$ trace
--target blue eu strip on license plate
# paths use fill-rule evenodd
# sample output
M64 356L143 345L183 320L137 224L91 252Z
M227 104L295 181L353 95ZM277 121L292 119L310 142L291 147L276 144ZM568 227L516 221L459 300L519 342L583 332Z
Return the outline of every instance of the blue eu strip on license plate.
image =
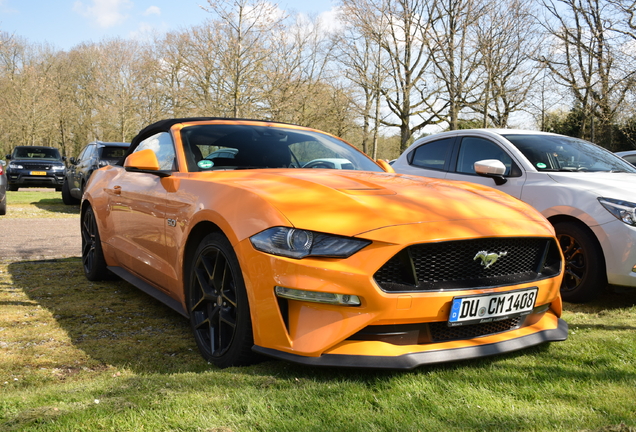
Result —
M457 326L503 320L519 316L530 314L534 308L538 288L534 288L505 292L456 297L453 300L448 322L448 326Z

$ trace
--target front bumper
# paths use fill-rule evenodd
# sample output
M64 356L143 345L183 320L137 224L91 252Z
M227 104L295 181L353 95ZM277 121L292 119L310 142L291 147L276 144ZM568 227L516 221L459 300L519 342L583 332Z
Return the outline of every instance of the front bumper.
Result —
M605 257L605 262L607 273L608 283L615 285L636 287L636 273L634 270L636 267L636 228L628 225L618 220L614 220L605 224L592 227L593 232L599 240Z
M347 259L307 258L301 260L279 257L255 251L247 239L235 246L243 273L249 299L254 339L254 350L267 355L305 364L387 368L408 368L423 364L478 357L516 350L548 341L564 340L567 336L567 324L561 321L561 299L559 293L562 278L560 273L555 276L497 286L475 286L459 288L389 292L381 288L375 280L376 272L409 244L401 241L392 242L387 239L397 239L404 227L394 227L374 233L373 243ZM534 312L523 319L506 327L440 338L434 336L429 327L446 328L453 298L457 296L497 293L535 287L537 292ZM356 296L360 299L360 306L326 304L276 297L275 286L291 289ZM439 234L441 230L462 229L462 222L440 223L409 225L406 237L422 239L418 243L442 239L427 239L426 235ZM417 337L408 336L401 339L389 335L393 326L397 330L421 326ZM486 236L494 235L498 229L494 223L491 232L485 232ZM467 239L474 239L475 229ZM385 333L375 329L389 328ZM474 262L472 253L468 261ZM479 229L486 231L483 223Z
M326 366L389 369L412 369L419 366L478 358L511 352L548 342L563 341L567 339L568 331L568 325L564 320L554 317L557 323L556 328L549 328L498 342L493 342L473 340L470 345L460 347L442 348L426 351L414 352L393 356L341 354L326 353L319 357L307 357L257 346L252 347L254 351L272 357L296 363L313 366Z
M64 172L61 172L53 174L47 174L46 176L32 175L28 173L18 172L19 173L11 172L6 174L9 186L26 187L40 187L49 188L53 187L58 188L63 185L64 177Z

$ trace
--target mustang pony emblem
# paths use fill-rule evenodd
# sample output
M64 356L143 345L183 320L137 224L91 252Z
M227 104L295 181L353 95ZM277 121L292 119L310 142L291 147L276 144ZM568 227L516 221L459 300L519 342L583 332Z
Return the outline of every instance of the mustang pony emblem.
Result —
M500 252L499 254L495 253L490 253L486 251L479 251L474 258L474 260L481 259L481 265L487 269L499 259L499 258L507 255L507 252Z

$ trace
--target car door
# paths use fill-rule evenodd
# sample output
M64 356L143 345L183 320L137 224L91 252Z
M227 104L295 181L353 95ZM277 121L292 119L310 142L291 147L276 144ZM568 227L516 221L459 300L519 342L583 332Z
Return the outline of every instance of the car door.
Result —
M451 162L446 178L452 180L458 180L481 184L498 189L517 198L521 197L523 186L526 180L526 174L523 170L520 165L508 151L498 143L484 137L474 136L462 136L457 138L455 156ZM506 171L504 175L506 182L500 185L496 184L493 178L481 176L476 173L474 166L475 162L488 159L495 159L501 161L506 167Z
M80 199L89 176L93 169L94 159L94 155L96 151L96 145L91 142L80 155L75 166L75 177L73 187L79 189L79 197Z
M398 172L408 174L437 178L445 178L453 160L455 137L447 137L442 139L426 142L412 150L407 155L407 164L400 165Z
M114 236L111 240L119 262L132 273L143 278L166 291L166 275L174 275L173 263L169 262L165 236L166 222L166 207L167 191L161 181L161 177L153 173L121 171L112 183L113 189L107 191L111 197L111 217L116 228ZM163 132L148 138L140 143L136 150L152 149L157 156L162 171L176 171L174 146L170 134Z
M69 188L72 196L78 199L81 199L80 191L81 183L81 171L79 167L82 161L86 159L86 155L90 153L91 144L89 144L83 148L76 159L72 161L72 162L68 168L67 176L69 184Z

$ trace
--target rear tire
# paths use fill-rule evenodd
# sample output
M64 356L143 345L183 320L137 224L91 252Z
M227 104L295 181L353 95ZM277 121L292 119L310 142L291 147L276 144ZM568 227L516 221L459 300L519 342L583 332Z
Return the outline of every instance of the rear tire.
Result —
M82 254L82 261L85 274L87 279L91 281L96 281L109 279L110 273L107 268L106 262L104 258L97 224L93 208L89 206L83 213L81 220Z
M80 200L77 199L73 197L70 193L70 187L67 179L65 177L64 182L62 188L62 199L64 204L69 205L74 205L79 204Z
M607 287L607 280L604 256L602 250L595 237L583 227L570 222L559 222L554 224L555 231L565 259L564 277L561 287L561 296L564 301L575 303L583 303L595 299Z
M6 195L5 198L0 204L0 215L6 215L7 204L6 203Z
M189 266L188 273L189 277L186 292L186 300L192 329L198 348L205 359L220 368L248 365L255 362L257 357L251 350L253 343L253 337L249 303L240 267L233 248L225 236L218 232L209 234L201 241Z

